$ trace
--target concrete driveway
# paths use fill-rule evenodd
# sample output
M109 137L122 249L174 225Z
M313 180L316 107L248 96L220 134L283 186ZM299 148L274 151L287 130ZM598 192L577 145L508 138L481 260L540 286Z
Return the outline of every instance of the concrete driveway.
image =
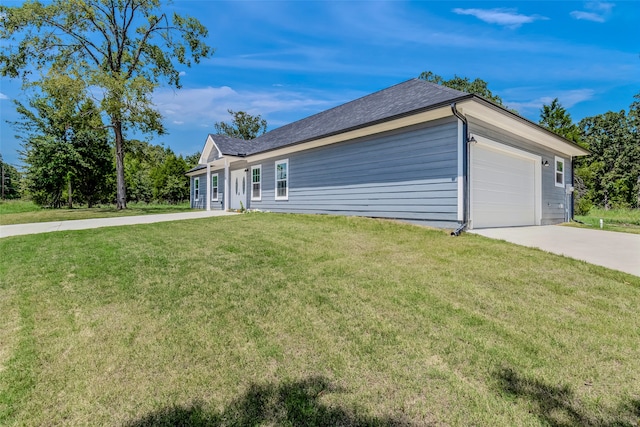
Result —
M472 230L468 232L525 246L538 248L553 253L562 255L594 264L640 276L640 235L634 234L588 229L554 225L550 226L514 227Z
M58 231L75 230L127 225L142 224L200 218L215 216L232 215L236 215L236 213L217 210L213 211L202 211L164 214L156 214L133 216L126 216L107 218L102 218L48 222L10 225L4 225L0 226L0 238L19 235L34 234Z

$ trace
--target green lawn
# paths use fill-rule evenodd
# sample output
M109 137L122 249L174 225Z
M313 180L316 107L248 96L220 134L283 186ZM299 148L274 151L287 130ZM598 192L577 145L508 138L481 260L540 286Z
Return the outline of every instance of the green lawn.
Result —
M585 224L580 224L572 223L572 225L590 228L600 228L600 219L603 219L603 229L606 230L640 234L640 209L614 209L608 210L592 208L587 216L575 216L576 219Z
M90 208L82 207L71 209L66 208L54 209L43 209L29 201L15 200L9 201L0 201L0 225L18 224L81 219L98 218L139 215L183 212L191 210L188 202L176 205L160 204L128 203L126 210L117 210L114 205L109 205Z
M4 238L0 244L0 425L185 425L242 426L246 425L379 426L403 425L554 426L637 426L640 419L640 278L566 258L469 234L454 238L443 232L404 224L359 218L254 213L236 216Z

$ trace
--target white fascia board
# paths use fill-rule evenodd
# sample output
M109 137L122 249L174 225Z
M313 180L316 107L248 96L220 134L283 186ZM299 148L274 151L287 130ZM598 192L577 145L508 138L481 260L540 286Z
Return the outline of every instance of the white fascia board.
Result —
M532 123L512 117L509 113L501 111L482 104L474 99L458 102L457 109L466 116L472 117L524 138L532 142L568 156L578 156L589 155L588 151L557 136Z
M212 151L214 150L218 153L218 157L222 157L222 153L216 144L211 135L208 135L206 142L199 160L199 164L206 164L209 157Z
M284 157L291 153L350 140L381 133L401 128L431 121L450 116L452 115L451 107L447 105L446 107L435 109L396 119L326 137L274 150L251 155L245 159L249 162L255 162L274 157Z

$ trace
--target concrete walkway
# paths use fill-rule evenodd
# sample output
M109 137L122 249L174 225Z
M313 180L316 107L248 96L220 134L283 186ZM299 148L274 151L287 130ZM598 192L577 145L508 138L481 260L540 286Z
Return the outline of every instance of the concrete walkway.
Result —
M553 253L562 255L594 264L640 276L640 235L634 234L588 229L554 225L552 226L514 227L472 230L468 232L496 239L504 240L519 245L538 248Z
M4 225L0 226L0 238L20 235L44 233L58 231L77 230L126 225L143 224L210 217L229 215L234 215L237 213L215 210L217 211L204 211L177 213L141 215L137 216L126 216L107 218L101 218L77 220L60 221L36 223L8 225Z

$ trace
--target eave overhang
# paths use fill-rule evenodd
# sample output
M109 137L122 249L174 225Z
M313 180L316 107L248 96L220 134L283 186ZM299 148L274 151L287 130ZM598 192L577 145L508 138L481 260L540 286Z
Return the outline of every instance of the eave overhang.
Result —
M566 139L514 113L481 98L475 96L471 99L465 100L456 103L458 110L467 117L472 117L500 128L506 131L522 137L557 152L574 157L588 155L589 151Z

